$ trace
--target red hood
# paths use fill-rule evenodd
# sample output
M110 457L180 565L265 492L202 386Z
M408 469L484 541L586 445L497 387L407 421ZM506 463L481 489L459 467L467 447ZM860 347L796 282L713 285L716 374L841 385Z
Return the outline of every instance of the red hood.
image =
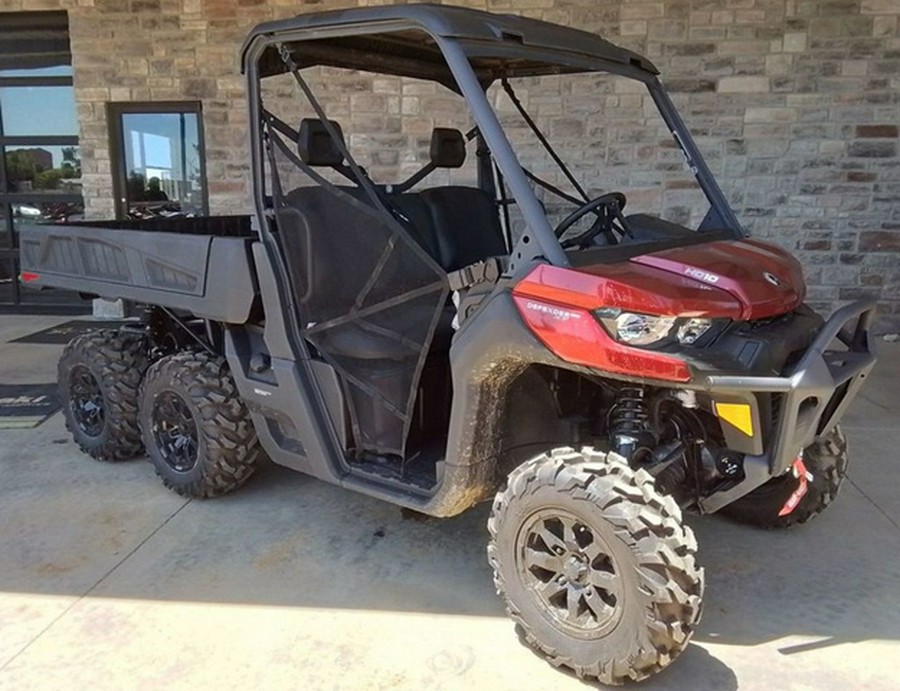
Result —
M805 286L801 266L795 258L778 247L751 240L742 240L711 243L663 251L634 258L632 262L682 277L686 277L729 293L741 304L741 319L758 319L782 314L799 306L805 297Z
M734 319L758 319L785 313L800 305L806 295L801 266L794 258L779 248L750 240L707 243L642 255L625 262L567 269L545 264L537 267L514 289L517 294L546 299L561 304L591 309L609 307L667 316L691 316L726 317Z

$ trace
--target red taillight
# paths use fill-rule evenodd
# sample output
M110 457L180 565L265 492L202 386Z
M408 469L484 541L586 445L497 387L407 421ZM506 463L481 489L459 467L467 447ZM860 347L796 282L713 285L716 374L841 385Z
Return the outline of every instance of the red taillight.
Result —
M25 283L31 282L40 279L40 275L36 273L24 271L20 273L20 280Z
M581 308L560 305L520 295L513 295L514 301L523 319L536 336L556 355L566 361L616 373L663 380L684 382L690 380L690 372L685 362L669 355L645 351L618 343L610 337L590 312Z

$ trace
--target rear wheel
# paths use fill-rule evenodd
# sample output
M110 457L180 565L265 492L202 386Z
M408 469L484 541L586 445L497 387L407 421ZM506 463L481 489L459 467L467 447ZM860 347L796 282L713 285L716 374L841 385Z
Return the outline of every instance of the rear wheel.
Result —
M755 490L722 509L721 513L737 521L767 529L784 528L803 523L822 513L835 498L846 476L848 464L847 440L839 425L835 426L821 441L813 444L804 450L803 463L812 478L805 481L805 491L792 510L781 515L794 495L802 492L801 485L803 481L792 472L773 478Z
M135 457L141 454L143 448L138 422L138 392L142 377L148 366L146 337L142 333L128 331L98 330L75 338L66 346L58 364L58 378L65 424L81 450L97 460L116 461Z
M247 410L239 396L224 359L204 353L184 352L162 358L149 368L141 390L140 405L140 423L147 452L157 472L166 486L184 496L197 497L213 497L232 491L244 483L254 471L259 455L259 443Z
M528 642L546 656L553 665L569 667L579 676L597 679L608 685L646 678L667 666L686 646L700 615L704 571L695 564L696 542L691 531L682 525L680 509L671 498L658 494L648 473L632 470L622 458L586 448L579 452L563 447L528 461L510 474L506 488L496 495L488 525L491 537L488 553L498 593L505 598L508 613L521 627Z

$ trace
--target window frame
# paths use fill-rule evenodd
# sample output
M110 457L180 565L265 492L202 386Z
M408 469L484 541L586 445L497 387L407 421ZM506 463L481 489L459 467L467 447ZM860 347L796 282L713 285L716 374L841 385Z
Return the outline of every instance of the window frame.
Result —
M201 101L137 101L133 102L107 102L107 116L116 218L120 220L128 219L127 181L128 177L125 158L125 144L123 136L123 116L129 114L193 114L197 116L198 151L200 166L199 172L202 186L202 211L204 216L209 216L209 193L206 160L205 134Z

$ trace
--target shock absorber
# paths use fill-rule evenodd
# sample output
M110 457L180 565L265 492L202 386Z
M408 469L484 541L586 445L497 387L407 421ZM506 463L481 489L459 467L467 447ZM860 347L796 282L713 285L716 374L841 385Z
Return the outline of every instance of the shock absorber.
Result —
M620 387L616 394L615 400L608 413L608 433L612 450L630 461L645 461L658 441L649 424L650 415L643 387L630 385Z

